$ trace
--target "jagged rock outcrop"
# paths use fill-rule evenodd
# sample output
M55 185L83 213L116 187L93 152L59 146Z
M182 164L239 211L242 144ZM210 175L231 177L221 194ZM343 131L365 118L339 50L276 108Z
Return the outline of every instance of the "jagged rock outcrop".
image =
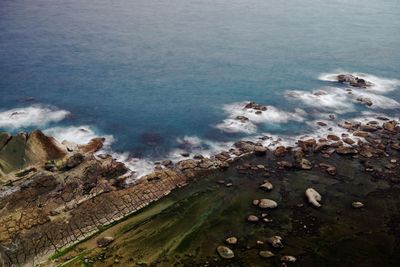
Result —
M351 74L341 74L337 76L337 81L341 83L346 83L353 87L364 88L369 87L373 85L372 83L362 78L360 78Z
M67 153L63 147L53 138L45 135L40 130L35 130L30 134L24 133L20 133L14 136L10 136L9 134L2 133L0 136L0 168L3 173L7 173L43 161L63 158Z

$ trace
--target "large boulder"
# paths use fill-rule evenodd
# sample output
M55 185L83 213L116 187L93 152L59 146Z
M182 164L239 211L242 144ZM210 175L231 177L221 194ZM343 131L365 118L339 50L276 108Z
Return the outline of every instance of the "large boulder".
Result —
M321 207L321 204L319 203L322 199L321 195L314 189L312 188L308 188L305 192L305 194L307 198L309 203L313 205L315 207Z
M93 138L88 144L79 146L78 149L83 153L93 153L98 151L102 148L105 141L105 138Z
M25 151L25 159L28 164L34 164L38 162L63 158L66 154L66 151L62 147L53 137L49 137L44 134L38 130L34 130L29 136L26 144Z
M351 74L341 74L337 76L337 81L341 83L345 83L348 84L353 87L361 88L365 88L369 87L373 85L371 82L367 81L366 80L355 76Z

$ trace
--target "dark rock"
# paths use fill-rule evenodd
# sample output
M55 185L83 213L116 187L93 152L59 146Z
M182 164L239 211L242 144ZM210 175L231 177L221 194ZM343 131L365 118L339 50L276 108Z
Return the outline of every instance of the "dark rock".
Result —
M361 78L355 76L351 74L341 74L337 76L337 78L338 82L342 83L346 83L350 85L351 86L359 88L365 88L369 87L373 85L372 83Z
M247 109L252 109L262 111L266 111L267 109L267 107L260 104L258 104L254 102L251 102L245 105L246 110Z
M356 154L359 152L357 150L351 147L340 147L336 149L336 153L343 155L347 155Z
M110 236L106 236L101 238L96 241L97 245L97 247L101 248L104 247L108 246L110 244L114 241L114 238Z
M372 100L370 98L366 98L361 97L357 98L357 102L358 101L368 106L372 106L373 104Z
M327 139L334 141L339 141L340 139L341 138L336 135L331 134L327 136Z

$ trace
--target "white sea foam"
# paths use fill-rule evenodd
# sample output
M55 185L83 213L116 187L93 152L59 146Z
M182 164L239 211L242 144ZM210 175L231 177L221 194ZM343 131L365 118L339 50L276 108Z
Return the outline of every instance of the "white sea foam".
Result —
M124 163L127 168L131 171L130 175L126 182L129 184L129 183L133 183L135 181L139 178L148 174L154 171L154 162L150 160L143 158L139 158L133 157L128 153L127 152L123 153L119 153L107 151L101 151L98 153L110 152L107 154L111 154L111 155L116 161Z
M37 105L21 108L17 108L4 111L0 112L0 128L12 129L16 129L26 127L41 127L46 125L52 122L57 122L62 120L71 113L70 112L52 107L48 106Z
M240 121L236 119L225 119L220 123L215 126L217 128L225 132L230 133L242 133L251 134L256 132L257 130L257 126L253 123L250 121Z
M295 90L285 92L285 96L288 98L292 98L301 101L308 106L317 108L321 108L341 114L354 111L355 108L351 100L351 96L343 89L332 87L322 89L318 90L315 90L311 92L307 91Z
M358 102L357 98L368 98L372 101L373 105L368 107L374 109L378 108L385 109L396 109L400 108L400 103L397 101L391 98L382 95L372 94L374 93L365 92L353 91L353 96L354 96L353 100L354 102Z
M186 136L182 137L178 137L177 139L177 143L181 145L193 147L197 147L201 146L202 142L202 141L199 137L195 136Z
M196 136L185 136L181 138L177 138L177 142L180 147L173 150L169 153L168 158L175 162L189 158L182 156L182 154L189 153L191 157L197 154L199 154L205 157L209 157L220 152L224 151L228 151L233 146L233 142L221 142L213 141L205 139L202 139Z
M54 137L58 142L62 143L66 141L79 145L83 145L88 143L94 138L99 137L103 137L106 139L105 146L109 146L114 140L113 135L104 135L102 136L96 133L90 126L86 125L80 126L57 127L50 128L42 131L47 135Z
M216 125L215 127L223 131L232 133L241 132L249 134L257 132L257 124L268 123L272 124L287 123L290 121L304 121L305 111L301 109L295 109L294 112L289 112L281 110L273 106L266 106L267 110L261 112L261 114L257 114L255 109L249 109L244 106L249 102L239 102L225 105L223 109L227 113L229 117L222 122ZM249 119L246 121L242 121L235 118L239 116L243 116Z
M337 82L337 76L340 74L351 74L357 77L363 78L364 79L373 83L373 86L364 89L360 89L360 90L364 90L373 91L377 93L383 93L394 90L395 89L400 86L400 80L396 79L391 79L379 77L370 74L362 73L353 73L345 71L338 70L333 73L323 73L317 78L320 80L324 81Z
M292 98L301 101L308 106L334 112L340 114L342 114L355 111L355 104L360 104L359 98L369 98L373 104L372 106L367 106L367 108L378 109L376 108L385 109L393 109L400 108L400 103L393 99L382 95L364 91L352 90L351 94L342 88L330 87L310 92L297 90L286 91L284 95L288 98Z

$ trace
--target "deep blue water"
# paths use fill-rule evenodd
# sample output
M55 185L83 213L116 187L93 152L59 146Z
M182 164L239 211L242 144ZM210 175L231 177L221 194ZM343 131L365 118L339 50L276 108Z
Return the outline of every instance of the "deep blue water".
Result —
M59 122L37 126L44 129L59 125L89 125L100 133L113 135L117 140L112 147L119 151L129 151L137 155L163 155L176 145L175 139L186 135L213 140L228 140L243 136L225 133L213 127L228 116L222 110L223 105L240 101L252 100L291 112L296 107L306 107L299 101L289 101L282 95L285 90L311 90L326 86L326 82L317 79L320 74L341 69L354 72L362 72L393 79L400 79L400 0L374 0L354 1L292 0L286 1L256 0L205 1L195 0L140 0L98 1L76 0L63 1L37 0L0 0L0 111L39 104L48 105L70 111L72 115ZM305 123L290 123L263 124L260 129L277 133L299 133ZM400 102L399 89L385 95ZM157 146L146 141L150 133ZM398 109L384 110L390 114L398 114ZM15 128L4 130L19 131Z

